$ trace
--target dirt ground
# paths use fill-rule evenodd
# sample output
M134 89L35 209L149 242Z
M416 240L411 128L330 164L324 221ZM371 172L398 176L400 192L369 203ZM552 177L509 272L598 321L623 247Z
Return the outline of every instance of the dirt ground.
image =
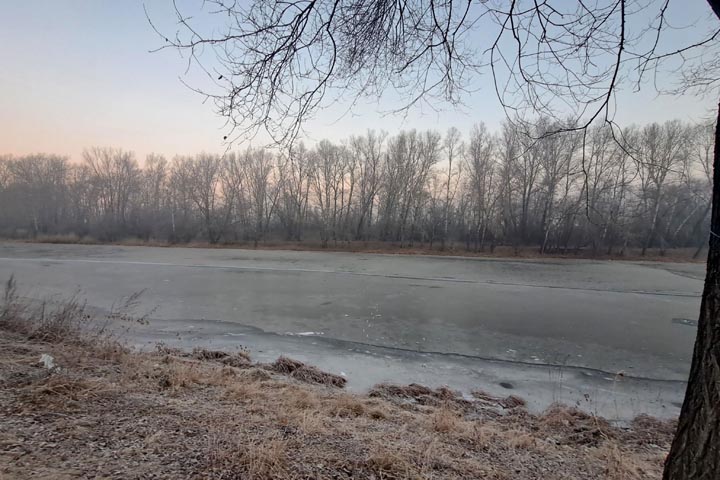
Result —
M659 478L675 425L642 416L624 428L559 405L537 416L525 411L522 398L495 398L478 391L470 400L444 388L434 390L418 385L403 386L379 385L364 396L344 393L344 379L282 357L272 364L253 364L251 352L180 351L159 346L155 352L134 352L98 332L88 337L76 328L87 317L80 303L30 314L8 301L0 311L0 478L57 479L71 478L366 479L432 478L543 479L636 479Z

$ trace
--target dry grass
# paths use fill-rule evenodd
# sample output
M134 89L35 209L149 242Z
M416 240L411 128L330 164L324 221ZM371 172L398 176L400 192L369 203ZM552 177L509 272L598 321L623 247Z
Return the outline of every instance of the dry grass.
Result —
M503 398L494 396L480 390L476 390L472 392L473 397L480 401L493 405L497 405L507 409L511 409L525 406L527 402L523 399L514 395Z
M56 234L52 235L48 234L40 235L30 240L38 243L61 244L96 244L99 242L95 238L87 236L82 236L72 233L68 234Z
M465 430L459 413L451 408L444 407L435 411L430 417L430 423L434 432L444 433L462 432Z
M113 391L113 388L103 382L70 376L61 373L48 376L45 381L28 387L25 394L22 398L24 402L37 406L48 407L55 405L60 405L67 406L72 403L79 405L80 402L89 400L107 392Z
M288 475L288 444L284 439L275 438L245 443L240 438L234 438L230 432L221 430L219 433L211 436L207 448L209 453L208 468L213 478L226 479L234 479L238 478L257 479L281 478Z
M641 255L641 248L628 248L622 256L615 252L608 254L605 250L594 251L588 248L570 248L565 251L550 251L540 255L538 246L513 247L509 246L498 246L491 250L477 251L466 249L464 244L459 243L448 245L443 249L422 244L406 245L376 241L355 241L339 242L323 247L320 242L309 240L301 242L274 241L270 240L255 246L253 242L229 242L214 244L202 241L195 241L187 243L173 243L161 240L145 240L138 238L128 238L112 242L102 241L90 236L80 236L73 234L59 234L57 235L41 235L34 238L14 240L31 243L101 245L111 244L124 246L175 247L225 249L312 251L416 255L453 256L495 258L520 258L524 259L557 258L606 260L634 260L701 263L705 261L705 251L697 259L693 258L695 248L648 249L645 256Z
M31 340L50 343L83 343L87 347L92 347L107 354L120 354L123 349L115 340L112 333L106 330L107 323L91 317L85 302L75 295L59 300L54 298L44 299L37 302L29 302L22 299L18 292L14 278L12 275L5 283L0 310L0 328L24 334ZM122 299L119 303L112 306L105 320L114 319L128 322L147 323L146 315L136 315L134 310L139 304L139 298L142 292L138 292Z
M331 415L342 417L358 417L369 414L368 408L362 399L354 395L343 394L334 398L326 404L326 412ZM385 414L381 411L375 412L375 418L379 417Z
M224 351L210 350L203 348L195 348L192 352L191 356L199 360L206 360L217 361L225 365L241 368L251 365L250 353L246 350L242 349L232 354Z
M303 382L326 385L340 388L344 387L346 383L346 379L342 376L324 372L312 366L307 365L302 362L282 356L270 365L270 369L278 373L286 375Z
M518 479L561 478L569 480L595 478L636 480L659 477L675 425L640 416L629 429L618 429L602 419L557 405L541 415L532 415L514 401L489 397L468 401L447 388L433 389L418 385L379 385L368 395L350 394L336 388L339 381L297 361L281 358L272 365L252 364L248 356L201 350L188 353L166 348L147 353L130 352L109 342L99 346L78 339L50 343L30 334L34 329L8 329L19 322L6 320L0 328L0 478L111 478L322 479L353 478ZM49 371L38 362L42 353L52 355L58 367ZM237 367L224 363L228 357L242 357L245 361Z
M424 406L443 406L452 405L454 408L462 410L471 407L471 403L463 398L457 393L445 387L441 387L437 389L432 389L422 385L414 384L404 386L389 384L378 384L368 393L370 397L387 399L393 401L400 399L403 405L412 409L417 405Z

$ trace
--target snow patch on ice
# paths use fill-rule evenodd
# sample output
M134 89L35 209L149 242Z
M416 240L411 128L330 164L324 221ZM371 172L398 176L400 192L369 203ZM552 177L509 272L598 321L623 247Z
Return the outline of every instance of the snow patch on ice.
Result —
M324 335L324 332L317 332L310 331L306 332L286 332L285 335L292 336L317 336Z

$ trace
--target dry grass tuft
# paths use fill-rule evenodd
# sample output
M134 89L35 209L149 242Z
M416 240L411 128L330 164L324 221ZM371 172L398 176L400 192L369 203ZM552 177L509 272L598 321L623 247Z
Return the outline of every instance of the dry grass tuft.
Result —
M473 397L482 402L491 405L496 405L506 409L512 409L522 407L526 405L526 401L523 399L514 395L503 398L491 395L481 390L475 390L471 392Z
M433 431L441 433L455 433L460 430L464 430L464 426L461 420L461 415L457 412L445 407L436 410L430 417L430 421Z
M537 438L530 433L519 428L503 432L503 436L505 437L507 443L511 448L521 450L526 450L534 448L537 443Z
M150 372L150 376L157 379L158 386L162 389L171 389L190 388L198 386L224 386L237 383L239 376L236 370L230 367L217 365L213 363L209 365L201 362L180 358L173 361L167 362L165 368L154 367L154 371Z
M220 360L228 357L230 355L226 352L206 349L204 348L196 347L192 352L192 356L197 359L202 360Z
M434 394L434 391L428 387L414 383L406 386L395 385L391 384L380 384L375 386L370 392L370 397L400 397L414 399L424 396L430 396Z
M281 356L270 367L275 371L279 373L288 375L301 368L306 365L304 363L287 357Z
M53 343L57 343L65 341L72 338L76 339L80 337L84 326L86 326L91 318L86 312L86 305L74 296L57 306L53 307L43 302L33 313L28 319L30 326L30 338Z
M371 419L378 420L383 420L388 418L388 414L387 411L380 408L372 408L368 410L367 414Z
M559 444L572 445L587 445L598 446L615 436L615 430L605 419L590 415L577 409L560 405L553 405L539 417L540 426L551 430L555 433L554 437Z
M21 396L23 403L44 409L50 406L62 406L69 409L73 409L80 402L96 398L113 390L110 386L100 381L67 375L62 373L49 373L45 376L40 377L38 381L24 387Z
M511 395L501 400L500 405L507 409L511 409L525 406L527 401L515 395Z
M593 424L601 420L578 409L557 404L553 404L540 417L541 422L547 425L557 427L568 427L578 425ZM604 426L610 426L603 419Z
M645 415L640 415L633 420L630 431L626 435L628 439L633 441L640 445L646 444L657 445L663 444L664 440L673 436L677 428L677 421L664 421Z
M395 479L420 478L419 472L408 460L406 456L398 453L387 448L383 448L378 446L367 457L366 462L370 469L377 474L380 479Z
M254 368L254 367L244 371L240 373L241 377L247 380L253 382L269 381L272 377L266 370L259 368Z
M267 392L262 389L260 384L252 382L234 382L226 387L223 395L225 399L243 403L252 404L262 409L263 406L259 403L265 401L268 397Z
M17 288L15 278L11 275L5 283L2 298L2 304L0 304L0 328L10 331L16 331L20 330L26 307L18 301Z
M322 371L313 366L309 366L301 362L287 357L281 356L274 363L270 365L271 370L291 377L303 382L319 384L342 388L344 387L347 381L344 377Z
M39 305L34 307L27 303L21 301L14 278L11 276L5 284L0 311L0 326L8 330L18 332L26 335L32 340L54 343L58 343L70 340L79 340L83 329L91 318L86 312L86 304L78 300L77 296L73 296L59 303L54 304L48 301L42 301Z
M608 444L600 447L592 453L604 463L604 478L611 480L638 480L646 478L646 467L643 461L638 461L638 459L628 453L623 451L615 444Z
M288 471L288 443L282 439L274 438L263 440L254 440L249 443L245 443L239 438L234 438L230 432L225 431L211 437L208 447L208 466L213 478L224 479L234 479L239 478L252 480L257 479L285 478Z
M176 356L180 357L188 355L184 350L176 347L171 347L161 342L155 344L155 351L158 355L169 356Z
M368 412L364 402L356 396L352 395L342 395L332 399L327 406L327 411L330 415L342 417L357 417L365 415Z
M418 384L412 384L404 386L389 384L380 384L373 387L369 393L369 397L381 398L395 402L407 403L409 401L418 405L439 407L451 405L454 408L465 409L471 407L471 402L464 399L460 393L451 390L445 387L434 389Z
M106 329L107 323L95 321L88 311L86 302L80 300L77 294L63 299L44 299L35 304L20 299L13 275L5 284L0 311L0 328L25 335L31 340L56 344L61 343L82 344L83 352L115 358L123 357L129 351ZM112 306L106 320L113 319L146 324L146 316L134 316L134 310L139 304L140 292L126 297L118 304Z
M248 479L262 479L275 478L287 474L287 455L288 447L286 441L279 439L265 440L245 447L244 451L240 456L240 465L244 468Z
M240 350L232 354L223 351L213 350L198 347L193 350L190 356L195 359L209 361L216 361L232 367L241 368L248 367L251 363L250 354L245 350Z

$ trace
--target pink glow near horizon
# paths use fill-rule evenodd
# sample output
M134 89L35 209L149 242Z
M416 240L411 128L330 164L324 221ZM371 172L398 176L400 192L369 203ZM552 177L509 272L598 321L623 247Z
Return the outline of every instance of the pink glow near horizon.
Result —
M45 0L37 2L3 2L0 6L0 57L4 61L0 73L0 154L22 155L41 152L60 154L80 162L83 149L94 146L110 146L132 151L140 161L153 152L170 157L203 151L222 153L227 149L222 143L224 121L215 115L211 105L202 103L202 98L182 85L178 78L183 72L184 63L175 52L168 51L152 54L147 52L160 44L146 21L141 2L97 2L90 0L71 2ZM355 114L342 116L343 106L328 109L307 125L309 143L324 138L338 140L370 128L381 129L394 133L403 128L433 128L443 131L452 125L467 133L475 122L483 121L496 130L503 117L491 90L485 89L469 98L465 111L426 112L415 111L406 119L382 116L372 101L360 106ZM653 92L619 95L618 121L628 123L643 123L677 118L693 121L701 120L714 103L695 97L655 97Z

